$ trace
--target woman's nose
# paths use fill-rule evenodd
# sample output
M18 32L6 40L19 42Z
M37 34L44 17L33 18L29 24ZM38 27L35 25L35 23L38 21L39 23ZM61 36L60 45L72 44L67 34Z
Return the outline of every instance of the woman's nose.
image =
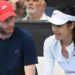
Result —
M56 31L58 31L58 27L56 26L52 26L52 30L55 32Z

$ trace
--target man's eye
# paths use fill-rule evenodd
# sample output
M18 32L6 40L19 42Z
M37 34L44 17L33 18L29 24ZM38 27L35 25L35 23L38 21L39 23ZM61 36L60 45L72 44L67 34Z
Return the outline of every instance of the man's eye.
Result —
M31 0L25 0L27 2Z
M9 21L8 19L3 22L7 23L9 22Z
M33 0L36 1L40 1L38 0Z
M40 0L32 0L32 1L36 2ZM31 0L26 0L24 0L28 2Z
M3 22L6 23L8 23L12 20L17 18L15 17L11 17L7 19Z

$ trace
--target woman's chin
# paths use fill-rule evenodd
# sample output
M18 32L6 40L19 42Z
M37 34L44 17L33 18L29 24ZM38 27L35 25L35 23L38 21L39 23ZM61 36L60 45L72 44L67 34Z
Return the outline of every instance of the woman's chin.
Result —
M55 37L57 40L61 40L61 38L57 35L55 35Z

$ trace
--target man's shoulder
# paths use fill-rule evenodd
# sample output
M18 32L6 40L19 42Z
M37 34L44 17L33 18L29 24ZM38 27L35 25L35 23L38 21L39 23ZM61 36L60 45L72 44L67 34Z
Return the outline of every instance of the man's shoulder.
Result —
M28 16L26 16L21 20L27 20L28 18Z
M45 14L47 13L43 13L41 18L39 19L41 20L45 20L47 21L51 18L47 15Z
M32 35L31 32L24 28L16 27L15 28L15 32L18 36L23 37L30 37Z

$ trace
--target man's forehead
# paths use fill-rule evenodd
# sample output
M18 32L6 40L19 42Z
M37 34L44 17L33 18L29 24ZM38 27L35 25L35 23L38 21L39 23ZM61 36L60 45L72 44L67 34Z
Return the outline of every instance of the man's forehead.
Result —
M43 3L45 1L43 0L37 0L37 2Z
M41 3L45 3L45 0L36 0Z
M27 1L36 1L41 2L46 0L24 0Z

